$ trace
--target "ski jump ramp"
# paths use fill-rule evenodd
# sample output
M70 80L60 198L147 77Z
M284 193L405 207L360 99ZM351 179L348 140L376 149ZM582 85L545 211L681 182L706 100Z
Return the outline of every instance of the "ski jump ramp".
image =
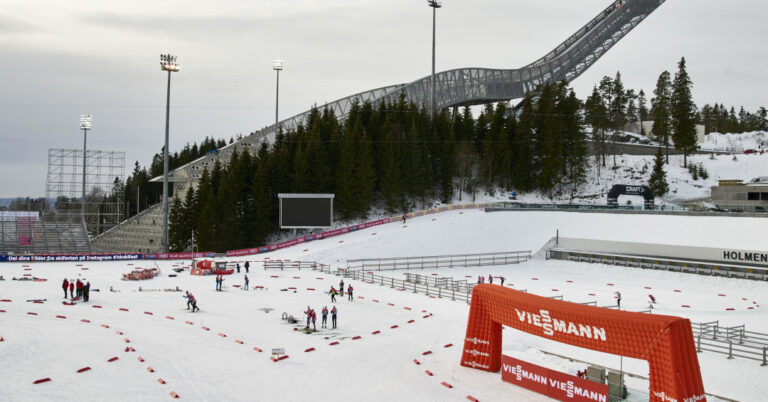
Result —
M462 68L435 73L435 96L437 109L466 105L475 105L521 98L540 84L565 80L571 82L583 73L610 49L667 0L613 0L608 6L547 54L526 66L516 69ZM375 105L384 102L395 102L404 94L406 101L421 105L431 104L431 76L427 76L408 83L391 85L362 92L322 105L320 109L332 109L340 120L344 120L355 102L370 102ZM257 147L261 142L273 143L278 127L285 131L292 130L305 121L311 111L306 111L267 127L221 149L225 155L203 157L175 170L171 182L196 182L204 166L212 166L214 159L222 158L221 163L227 163L233 147ZM162 181L161 176L151 181Z

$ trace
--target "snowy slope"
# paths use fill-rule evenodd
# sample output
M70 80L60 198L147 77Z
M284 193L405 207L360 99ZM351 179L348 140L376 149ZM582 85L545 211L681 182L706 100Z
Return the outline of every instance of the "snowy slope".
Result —
M705 136L705 141L701 145L701 149L706 150L724 151L738 153L742 153L746 150L752 149L757 150L764 149L768 149L768 132L757 131L748 133L736 134L731 134L711 133Z
M169 400L171 391L188 400L357 400L388 401L465 400L468 394L480 400L547 400L540 396L502 382L499 375L461 367L459 361L468 310L467 304L354 281L356 300L338 299L339 327L309 335L300 333L280 318L283 312L299 317L309 304L318 312L331 301L325 291L340 281L338 277L307 270L264 271L259 263L252 263L250 287L264 286L262 290L241 291L243 273L226 277L225 292L215 292L213 277L167 276L178 262L159 262L164 275L146 282L124 282L119 278L134 267L124 262L76 264L72 263L0 264L0 274L7 279L27 274L50 279L46 282L0 281L0 306L0 355L4 360L2 401L95 400ZM240 260L284 259L320 262L341 268L349 258L431 255L538 249L558 230L564 236L707 246L764 248L763 219L522 212L485 213L476 209L442 213L409 220L407 226L393 223ZM723 326L746 323L748 330L768 332L767 316L759 304L768 293L767 283L581 263L535 260L519 265L419 272L459 278L504 274L510 287L548 296L561 295L567 300L612 305L614 291L622 291L627 310L646 309L649 291L659 300L655 313L685 316L696 322L719 320ZM768 400L768 372L757 362L704 352L699 355L706 392L745 401ZM647 363L558 344L507 329L504 338L504 353L573 374L585 366L543 354L544 350L647 376ZM92 292L91 303L62 306L61 279L85 276L101 292ZM161 291L178 287L196 294L201 312L189 313L180 292ZM290 358L273 364L269 357L270 349L283 347ZM649 385L640 380L627 381L637 399ZM35 298L48 298L42 305L24 301ZM49 377L52 381L35 385L32 381ZM385 273L402 279L402 270ZM76 373L87 365L92 370ZM455 388L442 387L444 380ZM138 267L153 263L135 262Z
M734 161L734 155L692 155L688 157L688 164L702 165L709 175L708 179L699 178L695 181L683 164L683 155L671 155L669 164L664 167L670 188L670 193L656 199L657 205L666 204L676 204L707 199L711 197L711 187L718 185L718 180L738 180L747 181L755 177L768 175L768 154L737 154ZM616 166L613 165L613 157L609 155L606 161L606 167L599 168L592 166L588 169L586 181L573 203L605 204L608 192L614 184L647 185L653 168L654 156L638 155L616 155ZM539 202L569 202L568 195L552 200L537 192L527 193L516 192L518 201L534 203ZM477 202L509 201L509 193L493 195L479 194L476 198ZM622 206L629 200L634 206L642 205L644 199L640 196L620 196L619 202ZM472 199L464 193L463 200Z

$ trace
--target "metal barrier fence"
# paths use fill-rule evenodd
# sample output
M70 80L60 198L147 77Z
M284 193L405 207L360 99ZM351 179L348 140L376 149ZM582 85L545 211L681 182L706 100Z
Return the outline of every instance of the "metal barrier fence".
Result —
M430 286L429 282L418 283L374 274L371 272L365 272L357 270L340 270L344 277L363 281L370 284L378 284L382 286L390 286L391 288L403 291L411 291L414 293L423 293L429 296L440 298L449 298L452 300L459 300L470 304L473 285L469 285L466 291L458 290L455 288L445 288L438 286Z
M419 269L433 269L463 267L503 265L515 264L526 261L531 258L531 250L519 251L473 254L432 256L380 258L372 259L356 259L347 261L347 270L358 270L375 271Z
M708 351L727 355L728 360L737 357L760 361L762 366L768 365L768 334L751 331L747 331L744 324L738 326L726 327L720 326L719 321L715 321L704 323L691 323L694 337L696 341L697 352Z
M697 274L740 278L747 279L768 280L768 269L750 266L718 263L716 262L690 261L674 259L668 259L646 256L610 254L592 251L587 251L556 249L547 250L546 258L566 260L581 262L599 263L632 267L692 273Z
M288 269L310 269L321 270L326 269L329 274L330 272L330 266L329 266L315 262L291 261L264 261L263 264L264 270L279 269L279 270Z

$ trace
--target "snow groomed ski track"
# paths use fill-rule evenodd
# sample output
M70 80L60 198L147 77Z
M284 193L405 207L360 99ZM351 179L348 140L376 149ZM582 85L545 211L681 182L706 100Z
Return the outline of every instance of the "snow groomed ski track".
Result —
M459 366L469 307L466 303L347 279L355 287L355 301L340 298L333 305L326 291L341 278L308 270L263 270L261 260L316 261L338 267L353 258L486 252L514 248L539 249L557 231L574 237L636 241L651 238L668 244L760 248L763 239L743 233L758 233L764 222L759 218L737 218L567 213L562 212L486 213L479 210L459 210L412 218L404 225L395 222L286 248L262 255L226 258L231 262L251 260L251 291L241 290L243 272L226 277L224 292L214 291L214 277L189 275L186 271L170 278L171 269L189 265L187 261L157 261L163 274L143 282L121 281L122 274L144 265L146 261L34 263L5 263L0 265L6 280L0 283L0 350L7 368L2 399L17 401L77 399L132 400L169 400L173 391L180 399L277 400L467 400L467 396L483 401L508 399L549 400L501 381L499 373L487 373ZM632 312L647 309L649 292L658 300L653 313L684 317L696 322L720 321L723 326L746 324L749 330L768 332L761 300L768 292L767 282L563 261L537 259L509 266L419 270L417 274L472 280L489 274L506 276L505 287L543 296L560 296L575 303L594 302L599 306L615 305L614 291L623 293L622 307ZM707 352L698 353L705 392L740 400L763 400L766 374L759 362ZM568 346L506 328L502 348L503 354L573 375L586 364L553 357L544 351L619 369L620 357ZM300 319L308 304L318 312L325 304L339 308L339 328L306 334L281 319L283 311ZM81 273L101 292L92 291L90 303L60 304L62 278L77 278ZM623 358L623 371L647 377L648 362ZM177 288L195 293L200 311L189 313ZM628 377L627 384L634 396L648 389L648 381ZM48 282L12 281L26 274L46 278ZM271 361L272 348L285 348L286 359ZM404 278L403 271L381 272L397 279ZM47 298L42 304L24 301Z

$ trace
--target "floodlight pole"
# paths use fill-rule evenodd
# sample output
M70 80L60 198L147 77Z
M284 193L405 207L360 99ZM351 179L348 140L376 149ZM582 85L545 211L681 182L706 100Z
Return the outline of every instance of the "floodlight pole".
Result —
M278 125L279 98L279 72L283 69L284 61L282 60L273 60L273 68L276 72L276 100L275 123L275 133L277 134L279 128Z
M85 222L86 206L85 207L86 197L86 166L87 134L87 128L83 128L84 137L83 156L83 167L82 190L81 213L83 222Z
M179 71L180 67L176 62L176 56L169 54L165 55L161 54L161 69L168 72L167 85L166 114L165 135L163 181L163 231L162 242L163 252L166 253L169 251L168 237L168 217L169 213L168 192L168 173L169 163L168 159L169 149L169 113L170 95L171 73Z
M433 8L433 24L432 47L432 62L431 85L431 102L432 116L436 115L436 99L435 76L435 57L436 49L435 51L436 39L436 9L442 7L441 1L435 0L428 0L428 5Z
M81 212L81 216L84 227L87 237L87 231L85 215L86 217L86 167L87 145L87 133L88 129L92 128L92 116L87 114L85 115L81 115L80 120L80 127L83 131L84 135L83 156L83 166L82 189Z

